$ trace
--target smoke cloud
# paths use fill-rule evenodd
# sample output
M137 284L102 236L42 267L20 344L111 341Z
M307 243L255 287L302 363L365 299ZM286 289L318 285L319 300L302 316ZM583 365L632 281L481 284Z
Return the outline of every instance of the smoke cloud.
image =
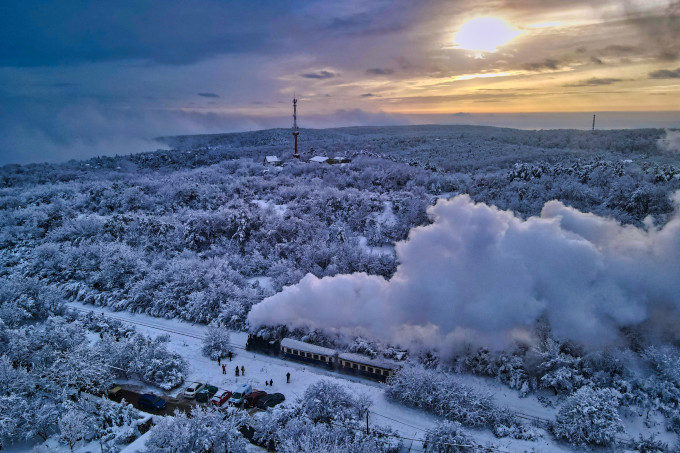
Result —
M665 131L665 135L659 142L661 148L667 151L676 153L680 153L680 130L667 130Z
M522 219L507 211L473 201L466 195L439 201L427 211L433 224L414 228L406 241L395 244L400 266L391 280L363 273L320 278L309 274L296 284L254 306L249 316L251 326L286 324L291 327L319 328L331 333L367 336L396 344L437 349L444 355L466 344L503 348L515 340L530 341L530 332L537 319L546 315L556 336L596 346L616 342L620 327L649 322L654 313L671 311L676 314L680 305L680 236L680 192L675 194L676 214L663 228L624 226L613 220L578 211L557 201L546 203L540 216Z

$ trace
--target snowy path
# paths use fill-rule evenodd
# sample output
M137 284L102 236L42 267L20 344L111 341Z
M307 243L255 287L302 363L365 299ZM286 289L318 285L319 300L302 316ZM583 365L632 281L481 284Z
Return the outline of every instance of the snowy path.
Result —
M384 392L384 384L245 350L247 334L243 332L230 331L231 342L236 350L232 364L227 360L227 374L222 374L221 367L201 354L201 344L208 327L175 319L156 318L148 315L125 312L115 312L107 308L72 302L67 305L79 311L92 312L135 325L139 331L151 336L166 333L170 335L169 349L181 354L191 366L186 381L208 382L221 388L229 389L240 383L249 383L255 388L284 394L287 401L292 401L302 396L308 386L322 379L328 379L342 384L357 395L364 397L372 402L369 418L371 424L392 427L403 440L407 448L414 452L422 451L422 443L414 439L423 439L427 430L443 419L422 411L400 405L386 399ZM481 391L492 392L497 403L519 412L535 415L544 418L552 417L554 409L546 409L533 398L519 398L517 393L492 380L471 376L461 375L465 383ZM498 439L489 431L466 429L481 445L492 444L512 452L532 451L555 452L571 451L565 446L555 444L547 433L540 440L533 442L506 438ZM236 377L234 371L235 366L245 367L245 376ZM143 385L143 390L159 393L159 388ZM285 374L291 372L291 384L285 384ZM264 386L265 379L275 381L272 387Z

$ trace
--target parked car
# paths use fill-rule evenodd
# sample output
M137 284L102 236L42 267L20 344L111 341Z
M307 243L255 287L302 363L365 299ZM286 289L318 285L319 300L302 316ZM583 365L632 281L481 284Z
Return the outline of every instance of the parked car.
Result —
M261 398L257 404L258 408L263 410L269 407L273 407L279 404L285 400L285 396L280 393L273 393L275 394L270 394Z
M233 392L229 400L230 404L239 406L243 404L245 400L245 398L248 394L252 393L252 386L248 384L241 384L233 390Z
M218 390L218 388L214 386L206 384L201 390L197 392L195 397L196 401L205 403L209 401L212 397Z
M142 409L147 410L159 411L165 409L167 404L165 400L155 395L151 394L144 394L139 396L138 400L138 404Z
M187 398L194 398L197 392L198 393L204 386L205 385L197 382L194 382L188 387L186 389L183 394Z
M254 389L251 393L246 396L245 401L246 406L251 407L255 407L260 399L268 394L267 393L267 392L260 390Z
M211 403L219 407L226 403L228 401L232 394L232 392L227 390L218 390L211 400Z

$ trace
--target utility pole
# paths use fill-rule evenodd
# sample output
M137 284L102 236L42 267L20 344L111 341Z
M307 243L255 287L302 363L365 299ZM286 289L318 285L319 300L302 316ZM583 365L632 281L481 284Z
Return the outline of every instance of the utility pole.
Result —
M594 132L595 126L595 122L596 116L594 113L593 118L592 125L592 129Z
M297 123L297 110L296 112L297 104L297 100L294 94L293 103L293 121L294 119L292 133L294 137L294 157L299 159L300 157L298 150L298 141L299 129Z

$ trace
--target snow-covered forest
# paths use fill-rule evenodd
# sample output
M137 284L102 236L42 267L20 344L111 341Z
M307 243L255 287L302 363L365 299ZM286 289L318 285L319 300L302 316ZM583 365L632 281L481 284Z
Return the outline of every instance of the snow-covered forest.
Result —
M531 441L541 434L457 379L462 375L495 379L525 398L537 398L557 413L546 430L559 443L576 448L611 446L626 433L624 419L636 420L642 433L628 448L640 451L676 451L680 425L680 341L677 267L680 250L676 232L680 170L679 153L663 146L664 130L588 131L533 131L467 126L416 126L302 130L302 160L293 160L289 130L161 138L167 150L54 164L11 165L0 168L0 386L0 442L4 445L56 436L67 449L84 440L99 442L103 451L118 451L137 436L141 417L131 408L82 395L101 395L115 380L130 379L165 390L175 389L187 379L187 361L167 347L168 337L151 338L122 323L73 313L65 304L72 301L242 331L255 327L263 334L287 334L317 344L399 361L404 368L385 388L390 400L441 417L426 451L469 451L442 448L441 438L460 445L476 444L466 429L488 429L497 436ZM349 277L385 281L408 272L409 243L448 216L460 220L471 205L476 213L505 213L510 231L526 231L540 215L579 221L586 215L610 234L649 238L649 248L663 248L664 263L656 263L645 254L623 255L627 263L635 258L643 279L658 276L648 287L633 280L608 313L595 315L607 336L596 341L554 321L543 306L509 313L499 307L497 317L520 317L527 335L511 337L517 330L487 316L491 330L509 332L504 342L489 342L484 329L470 321L469 342L457 330L439 347L436 340L402 341L387 321L354 335L344 326L277 321L272 300L289 309L285 288L335 277L340 284L352 284ZM280 451L391 451L399 446L387 441L389 430L357 435L365 409L356 397L328 382L312 385L305 396L256 420L255 439ZM232 451L244 451L245 442L234 430L244 425L239 413L223 419L208 409L193 418L167 418L146 442L150 451L161 451L176 431L195 432L198 421L221 426L225 434L204 450L230 442ZM349 157L350 163L332 165L307 162L314 155ZM611 259L621 248L598 237L591 241ZM617 264L604 294L630 275ZM454 198L461 209L446 213L438 198ZM280 168L262 164L267 155L278 155L284 163ZM330 415L312 403L318 400L337 404ZM543 289L561 268L551 273L536 281ZM560 295L580 291L574 285L550 293ZM267 299L267 315L250 309ZM491 287L511 282L499 273ZM639 291L636 307L625 303ZM502 300L500 288L489 300ZM263 329L252 321L266 319Z

